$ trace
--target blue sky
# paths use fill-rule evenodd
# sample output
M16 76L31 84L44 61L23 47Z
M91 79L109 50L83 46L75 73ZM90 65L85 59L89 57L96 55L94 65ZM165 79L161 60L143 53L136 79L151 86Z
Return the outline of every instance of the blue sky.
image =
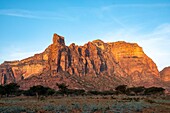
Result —
M19 60L43 51L48 45L52 43L52 35L56 33L65 37L66 44L68 45L73 42L79 45L86 43L95 39L100 39L106 42L112 42L122 40L129 42L135 42L142 46L144 51L148 56L152 58L157 65L160 70L167 66L170 66L170 0L0 0L0 64L5 60Z

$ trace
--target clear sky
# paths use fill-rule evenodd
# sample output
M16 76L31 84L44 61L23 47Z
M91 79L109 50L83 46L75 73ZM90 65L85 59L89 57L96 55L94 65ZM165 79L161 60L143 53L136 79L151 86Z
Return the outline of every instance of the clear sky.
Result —
M144 51L148 56L152 58L157 65L160 71L166 66L170 66L170 0L0 0L0 64L5 60L19 60L43 51L48 45L52 43L52 35L56 33L65 37L66 44L68 45L73 42L79 45L82 45L87 42L96 39L100 39L106 42L113 42L123 40L129 42L135 42L142 46Z

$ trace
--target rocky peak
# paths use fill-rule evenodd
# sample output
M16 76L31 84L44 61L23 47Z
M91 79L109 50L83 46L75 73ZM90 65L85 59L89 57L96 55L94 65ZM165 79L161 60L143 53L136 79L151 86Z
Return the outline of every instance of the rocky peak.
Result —
M101 40L99 39L95 40L94 40L91 42L96 44L97 45L101 45L105 43Z
M59 35L55 33L53 36L53 44L60 45L65 45L64 37L60 36Z
M99 48L103 50L105 49L105 44L102 40L98 39L99 40L95 40L91 42L93 43Z
M71 43L73 44L70 44L69 48L70 48L74 49L76 45L74 44L76 43Z
M91 88L95 90L104 90L112 88L120 84L127 84L147 86L158 84L154 81L158 79L159 73L155 63L143 52L142 48L135 43L128 43L123 41L108 43L106 43L101 40L96 40L87 43L83 46L79 46L73 43L69 46L65 46L64 37L57 35L59 34L53 34L53 42L43 53L37 54L33 56L20 61L10 62L6 62L0 65L0 83L3 84L15 81L17 82L21 80L20 84L23 89L27 87L28 88L34 85L42 85L51 87L57 82L64 82L68 84L73 88L77 87L78 88L84 88L88 89ZM34 76L38 79L30 79ZM8 67L5 65L8 64Z
M145 55L141 47L139 46L137 45L139 44L133 43L128 43L124 41L117 41L119 42L108 43L110 46L112 52L116 59L116 61L118 61L122 58L128 58L132 57L135 58L139 58L145 56Z

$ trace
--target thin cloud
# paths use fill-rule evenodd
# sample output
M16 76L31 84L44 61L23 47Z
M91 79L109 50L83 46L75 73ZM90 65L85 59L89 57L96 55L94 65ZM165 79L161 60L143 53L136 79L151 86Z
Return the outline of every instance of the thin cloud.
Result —
M0 15L10 16L19 17L25 18L36 19L50 19L63 20L67 20L71 21L76 19L74 16L74 18L70 16L68 16L61 14L57 14L56 12L52 12L38 11L32 11L20 9L1 9L0 11Z
M17 51L13 51L9 53L8 56L4 56L4 55L1 57L0 62L1 63L5 61L19 60L23 60L22 59L30 57L34 55L35 54L43 52L41 51L27 52L19 51L15 52Z
M157 65L159 70L161 70L165 67L170 65L170 59L169 61L170 56L170 52L169 48L166 47L168 47L170 43L170 38L169 40L170 34L170 24L163 24L161 25L156 28L151 32L145 35L143 35L141 34L136 37L141 37L141 40L137 40L138 44L142 46L144 50L144 51L147 55L153 59ZM143 36L143 40L142 38Z
M170 59L169 61L170 55L170 51L168 47L169 47L170 43L170 24L166 23L168 24L162 24L158 26L150 32L145 34L144 33L140 33L140 28L135 28L127 31L126 29L120 29L115 32L110 32L102 36L104 41L108 42L108 41L110 42L122 40L130 42L135 42L139 44L143 49L146 54L157 64L159 70L162 70L164 67L169 66L170 66Z
M113 21L120 25L121 26L126 29L127 27L125 24L118 19L114 17L112 17Z
M170 51L166 47L170 44L170 40L166 39L162 39L165 37L159 38L154 39L152 36L152 38L144 40L138 41L139 45L141 45L143 47L144 51L147 55L153 59L157 65L159 70L161 70L167 66L170 66L170 60L169 62L170 55Z
M21 60L25 58L27 58L33 56L35 54L43 52L45 50L39 50L35 49L37 50L34 49L33 51L31 50L28 51L28 49L23 48L15 46L16 45L8 45L7 49L6 47L2 48L1 48L0 52L1 58L0 59L0 63L4 62L5 61Z
M109 10L113 8L125 8L133 7L137 8L135 7L142 8L152 8L165 7L170 7L170 4L115 4L117 3L111 5L105 6L104 7L103 5L102 10Z

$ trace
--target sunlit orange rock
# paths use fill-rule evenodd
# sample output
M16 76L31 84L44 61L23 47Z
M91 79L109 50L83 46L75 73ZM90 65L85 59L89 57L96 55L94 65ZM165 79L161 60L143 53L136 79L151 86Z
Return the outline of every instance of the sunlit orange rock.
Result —
M165 68L161 71L160 70L161 79L166 82L170 82L170 66Z
M107 90L112 89L118 85L122 84L126 84L131 86L136 85L141 86L161 86L162 84L158 70L156 64L143 52L142 48L135 43L128 43L123 41L108 43L106 43L100 40L96 40L89 42L82 46L79 46L73 43L69 46L65 45L64 37L54 34L53 37L53 43L46 48L45 51L39 54L35 54L34 56L19 61L5 62L0 65L0 83L3 84L13 82L18 82L22 89L27 89L34 85L41 85L48 86L52 88L56 88L56 82L63 82L69 85L70 88L81 88L89 90Z

